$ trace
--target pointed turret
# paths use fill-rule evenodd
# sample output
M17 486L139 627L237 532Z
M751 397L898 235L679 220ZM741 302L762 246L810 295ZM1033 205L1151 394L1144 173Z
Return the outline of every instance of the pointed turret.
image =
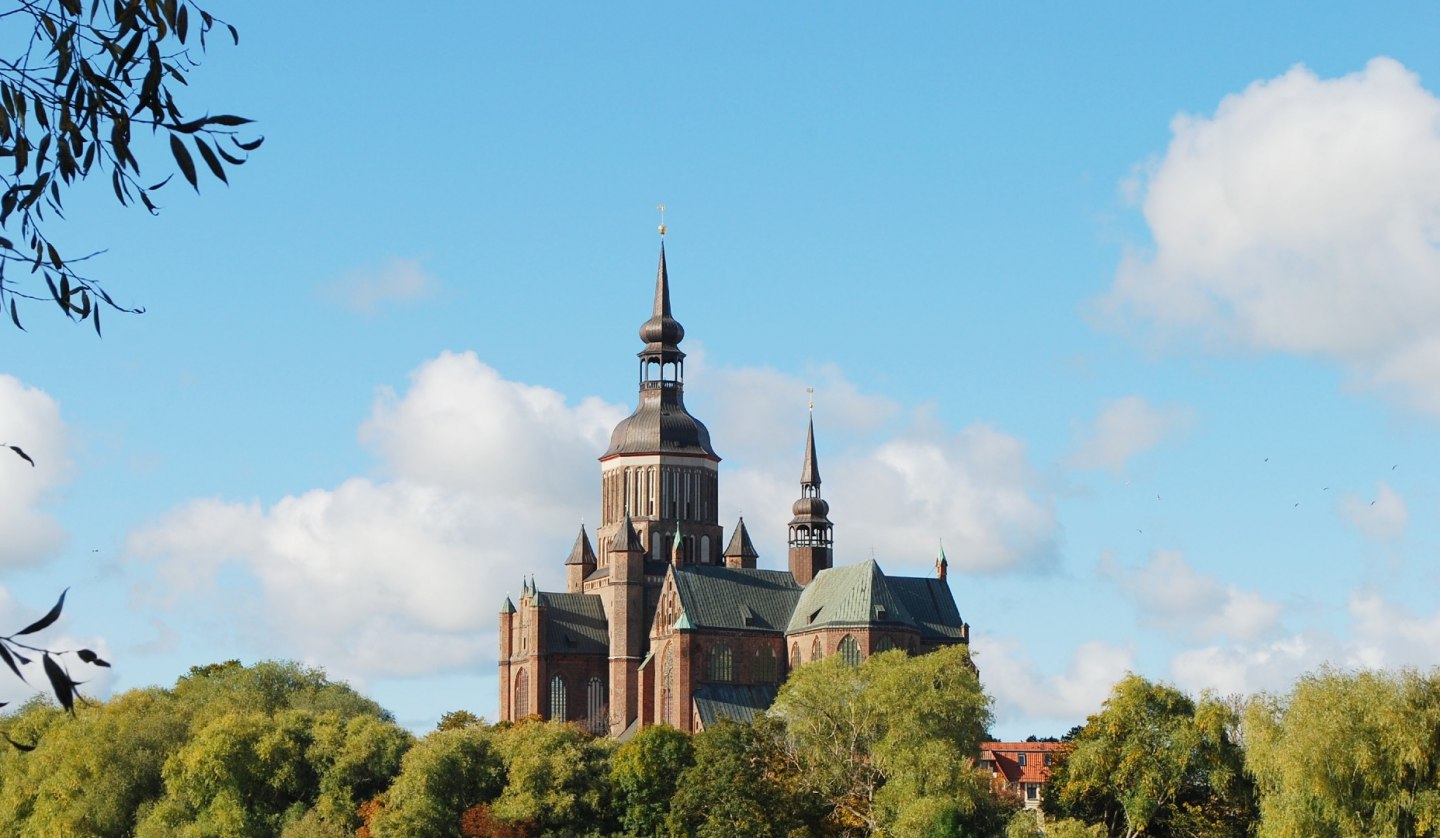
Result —
M630 515L627 513L614 535L609 546L609 553L626 553L633 552L643 554L644 549ZM612 564L616 561L612 559Z
M677 524L670 548L670 562L677 568L683 567L685 563L684 546L684 540L681 531L681 527Z
M942 581L946 581L948 572L948 561L944 551L942 542L939 548L939 554L936 560L935 567L937 578Z
M583 592L583 581L597 568L597 557L589 539L583 523L576 540L565 562L567 581L567 590L572 593L578 593Z
M807 428L807 440L801 479L801 496L792 506L793 518L789 525L789 566L796 583L806 586L820 571L833 566L833 523L828 519L829 504L820 497L820 478L814 440L813 414Z
M726 567L755 569L758 557L758 553L749 535L742 515L738 521L724 555Z

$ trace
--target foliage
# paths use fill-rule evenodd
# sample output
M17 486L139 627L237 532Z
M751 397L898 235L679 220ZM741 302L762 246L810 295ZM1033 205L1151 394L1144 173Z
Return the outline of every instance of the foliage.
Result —
M505 767L496 745L494 730L483 727L466 727L433 732L422 739L405 754L398 775L385 795L383 807L368 820L368 826L374 838L404 838L408 836L459 836L462 815L474 805L493 802L505 785Z
M99 334L101 305L123 310L96 281L78 272L76 266L91 257L66 254L47 231L49 217L63 217L63 195L78 181L108 172L114 194L121 205L139 204L152 213L159 211L152 196L170 177L145 185L136 151L149 157L160 136L168 139L168 153L185 180L198 191L196 156L212 176L227 183L226 168L242 164L262 140L240 141L235 130L251 120L229 114L197 115L177 102L176 94L197 66L211 30L221 24L238 45L238 31L189 0L120 0L86 3L81 0L27 0L0 14L0 24L16 51L0 63L0 155L13 162L0 175L0 310L8 291L10 319L20 327L16 298L53 300L68 318L90 321ZM135 132L146 127L154 138L147 141Z
M1440 834L1440 675L1409 671L1344 673L1328 669L1302 677L1284 700L1264 696L1252 702L1246 713L1247 765L1256 777L1260 790L1261 836L1341 836L1358 835L1431 836Z
M776 738L762 728L723 721L694 736L694 764L680 775L665 826L667 835L700 838L729 838L740 835L758 838L781 838L803 828L814 807L804 795L795 793L775 775L780 756L775 749Z
M672 727L661 725L644 728L631 740L618 747L611 759L611 781L614 792L614 806L621 826L627 834L638 836L652 836L660 834L681 774L695 762L694 749L690 736Z
M437 730L447 730L484 725L484 719L469 711L461 709L444 713L436 726Z
M1052 769L1046 807L1053 813L1103 825L1110 835L1173 835L1246 836L1255 818L1254 790L1244 774L1240 749L1231 740L1227 731L1234 727L1234 715L1223 703L1206 697L1198 703L1169 686L1152 683L1132 673L1115 686L1101 713L1091 717L1073 741L1073 750Z
M800 667L787 681L770 713L783 723L783 750L807 789L825 801L834 827L866 833L884 831L900 834L999 832L1010 813L991 793L989 777L975 766L975 757L991 718L989 698L984 695L966 648L955 646L914 658L898 650L874 655L855 668L837 656Z
M27 641L19 641L14 638L31 635L46 629L58 620L62 612L67 589L61 593L55 605L42 617L9 636L0 636L0 660L22 681L29 683L21 667L33 663L32 655L40 655L41 667L57 700L64 709L73 713L74 702L80 697L78 690L81 682L74 680L65 661L67 655L73 655L78 661L95 666L110 667L109 663L88 649L55 651L32 645ZM18 750L30 750L32 745L18 741L6 734L5 738ZM0 702L0 708L6 705Z
M506 781L502 793L491 805L491 812L502 821L533 825L547 835L577 835L590 834L608 825L610 793L610 753L614 744L610 739L597 739L575 725L561 722L525 721L496 732L496 741L505 765Z

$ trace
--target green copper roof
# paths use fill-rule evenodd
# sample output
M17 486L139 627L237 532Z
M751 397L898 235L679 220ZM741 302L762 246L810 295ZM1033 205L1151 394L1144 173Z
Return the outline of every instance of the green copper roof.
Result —
M958 640L964 638L963 622L948 584L938 578L916 577L895 577L888 580L891 588L909 611L921 633L922 640Z
M512 614L516 612L515 606L507 594L502 605L500 613L505 614Z
M777 694L777 685L722 685L710 684L697 689L693 694L695 708L703 724L708 727L723 719L744 723L752 723L755 717L773 704Z
M892 588L892 580L888 579L877 563L872 559L861 563L822 570L805 589L788 622L787 631L793 632L826 625L853 626L872 624L889 624L916 625L915 620L903 600Z
M751 630L774 632L783 630L801 593L790 572L701 565L692 565L673 571L682 611L697 629Z
M537 605L544 610L544 629L546 651L550 653L608 655L609 635L601 596L592 594L538 592Z

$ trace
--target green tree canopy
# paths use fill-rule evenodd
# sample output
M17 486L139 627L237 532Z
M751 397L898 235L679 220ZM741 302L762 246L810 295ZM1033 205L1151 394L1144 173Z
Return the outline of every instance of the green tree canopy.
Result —
M1257 779L1260 793L1261 836L1341 836L1366 835L1407 837L1440 835L1440 676L1409 671L1344 673L1328 669L1301 678L1286 698L1261 697L1253 701L1245 714L1246 764Z
M628 834L648 837L660 834L681 774L695 763L694 748L689 735L670 726L661 725L643 728L634 738L617 749L611 759L611 780L614 796L614 806L621 826Z

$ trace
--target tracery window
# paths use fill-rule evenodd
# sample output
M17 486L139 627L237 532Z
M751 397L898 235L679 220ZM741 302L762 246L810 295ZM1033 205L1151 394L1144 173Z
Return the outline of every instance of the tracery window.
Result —
M661 720L664 724L675 725L673 710L674 666L672 647L667 643L662 662Z
M775 651L768 645L756 651L753 670L753 680L758 683L765 684L775 683L777 679L777 663Z
M567 694L565 682L560 675L554 675L550 683L550 707L549 718L558 721L566 721L568 714Z
M790 668L792 672L797 668L798 668L802 661L800 655L798 643L792 642L790 650Z
M859 665L861 658L860 650L856 641L852 635L846 635L840 642L838 649L838 653L841 657L844 663L851 665Z
M526 671L522 668L517 675L515 681L513 706L515 719L522 719L530 714L529 693L529 680Z
M709 660L709 680L727 682L733 680L733 666L732 653L730 647L724 644L718 644L711 649Z
M598 677L591 676L587 685L587 716L589 732L598 735L605 732L607 708L606 697L606 689L603 681Z
M812 643L811 650L811 661L817 661L822 659L823 655L820 639L817 636Z

